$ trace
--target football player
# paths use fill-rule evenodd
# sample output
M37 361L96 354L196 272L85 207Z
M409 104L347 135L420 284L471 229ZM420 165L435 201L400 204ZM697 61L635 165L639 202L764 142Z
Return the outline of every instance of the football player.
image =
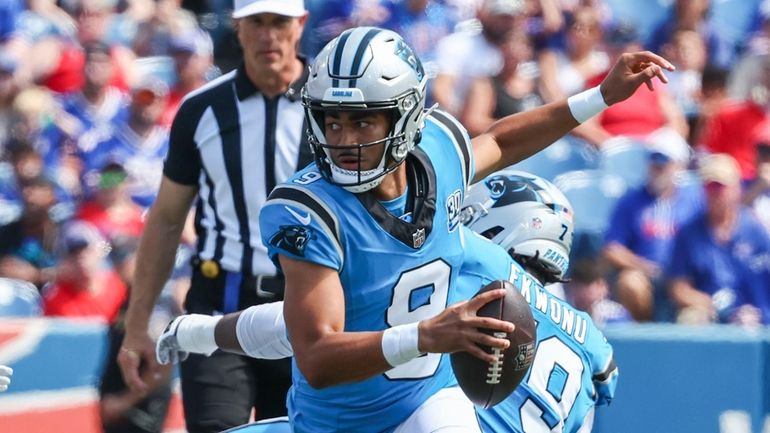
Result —
M509 279L531 303L533 314L538 324L537 340L538 348L529 374L513 394L494 408L478 410L483 432L566 432L591 431L594 405L608 404L613 397L617 379L617 370L612 359L612 349L588 316L547 292L541 285L561 281L568 267L573 228L572 206L557 188L542 178L527 173L505 170L494 174L471 187L462 212L463 222L476 232L464 233L465 248L468 252L459 275L457 289L460 299L469 299L483 286L496 279ZM243 352L258 358L278 358L293 355L282 319L282 303L254 306L241 315L226 317L219 326L218 341L230 341L223 348ZM161 362L177 361L178 357L193 347L186 329L177 329L173 324L158 342L158 355ZM491 246L489 240L503 247ZM561 320L558 324L553 319L554 315ZM224 332L225 325L230 327L230 332Z
M273 190L260 215L260 231L269 253L285 275L284 317L294 353L293 384L287 403L294 432L371 431L480 431L473 407L457 386L445 353L466 351L490 363L494 358L478 346L505 348L510 342L481 332L479 328L511 332L514 324L475 315L485 303L504 296L505 290L490 291L470 300L462 300L454 287L465 256L460 219L460 207L469 184L540 150L610 104L627 98L643 83L650 84L655 75L665 81L663 70L673 68L667 61L649 52L624 54L600 86L561 101L501 119L486 132L471 140L458 121L438 110L424 110L427 77L418 58L398 34L384 29L365 27L347 30L328 44L318 56L302 95L316 162ZM194 328L191 333L206 337L206 350L216 349L214 329L219 318L177 322L177 328Z
M613 358L612 348L587 313L578 310L544 289L544 285L561 281L568 267L573 231L573 217L571 205L557 188L543 179L521 172L506 170L493 175L470 188L463 212L465 225L481 236L466 236L466 248L471 251L463 265L457 286L458 290L470 290L460 296L473 296L473 291L495 280L505 279L513 283L529 303L537 326L536 349L531 367L527 375L511 396L489 410L479 410L479 417L484 432L522 432L531 433L592 431L594 406L609 404L614 395L618 374ZM489 245L488 238L497 245Z

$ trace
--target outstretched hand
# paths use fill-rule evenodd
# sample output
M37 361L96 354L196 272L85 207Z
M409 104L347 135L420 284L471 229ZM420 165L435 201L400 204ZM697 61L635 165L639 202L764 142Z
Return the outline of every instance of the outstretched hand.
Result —
M663 70L672 71L676 68L663 57L648 51L627 53L622 54L601 84L600 90L607 105L611 105L629 98L644 82L650 90L654 90L653 81L656 76L664 83L669 83Z

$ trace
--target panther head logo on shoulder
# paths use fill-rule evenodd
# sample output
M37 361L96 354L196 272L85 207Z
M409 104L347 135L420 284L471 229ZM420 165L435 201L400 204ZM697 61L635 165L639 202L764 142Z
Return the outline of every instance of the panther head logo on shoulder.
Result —
M286 251L297 256L304 257L305 249L308 241L312 238L312 234L306 226L291 225L287 226L280 226L279 231L272 236L269 242L275 247Z

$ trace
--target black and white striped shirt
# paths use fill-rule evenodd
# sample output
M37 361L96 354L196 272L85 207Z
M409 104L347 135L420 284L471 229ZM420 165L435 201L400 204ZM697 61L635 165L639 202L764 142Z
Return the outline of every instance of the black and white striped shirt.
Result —
M175 118L171 129L169 153L164 165L164 175L176 183L199 186L196 214L197 253L201 260L216 260L225 271L241 272L245 275L273 275L277 270L268 258L260 236L258 216L270 190L311 161L312 155L306 140L304 114L299 93L307 78L307 68L300 79L293 83L285 94L272 98L262 95L246 75L243 65L236 70L222 76L186 96Z

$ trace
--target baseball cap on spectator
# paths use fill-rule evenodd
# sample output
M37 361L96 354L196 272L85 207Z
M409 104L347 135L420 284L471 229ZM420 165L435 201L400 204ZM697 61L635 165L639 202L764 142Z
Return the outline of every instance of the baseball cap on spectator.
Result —
M520 0L486 0L484 4L485 11L491 15L518 15L522 13L524 9L524 3Z
M108 246L104 238L102 237L97 228L90 223L83 221L75 221L66 225L63 230L61 236L61 245L62 249L65 254L70 254L78 252L90 246L101 245L106 250Z
M180 53L190 53L203 56L209 56L213 54L213 43L210 36L204 31L200 29L190 29L171 37L169 44L169 51L171 54Z
M725 186L732 186L740 184L741 176L739 165L734 158L727 154L721 153L704 156L700 163L699 172L704 184L715 182Z
M307 12L304 6L304 0L234 0L234 7L233 18L241 18L252 15L263 13L272 13L285 16L296 17L304 16Z
M148 75L139 81L132 89L131 95L133 100L141 104L147 105L153 102L157 98L165 98L169 92L168 86L161 79L151 75Z
M689 145L685 142L683 138L673 131L662 131L651 134L649 139L648 149L650 153L650 162L664 164L670 162L675 162L683 165L687 165L690 159L690 150Z

